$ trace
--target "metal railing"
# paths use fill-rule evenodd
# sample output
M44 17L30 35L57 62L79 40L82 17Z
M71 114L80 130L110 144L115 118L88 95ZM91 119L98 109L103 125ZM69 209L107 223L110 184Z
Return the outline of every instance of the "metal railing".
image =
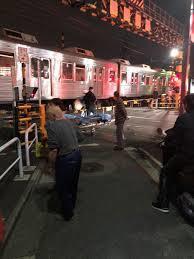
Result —
M36 123L34 123L26 130L25 135L25 144L26 160L26 164L29 168L30 164L30 156L29 151L34 142L36 141L36 145L38 145L38 131ZM30 133L33 128L35 128L35 136L32 141L29 141L29 131Z
M22 158L21 145L19 138L16 137L12 139L0 147L0 152L1 152L10 146L17 142L17 150L18 156L16 160L3 172L4 173L0 175L0 180L3 179L3 178L18 161L19 167L19 174L20 178L23 178L24 177L23 168Z

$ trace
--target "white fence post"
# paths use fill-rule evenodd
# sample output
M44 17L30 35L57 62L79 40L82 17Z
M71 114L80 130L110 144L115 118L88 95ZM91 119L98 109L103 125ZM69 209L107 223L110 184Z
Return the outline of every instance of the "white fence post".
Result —
M23 167L22 159L21 144L19 138L16 137L12 139L0 147L0 152L1 152L7 148L8 147L12 145L17 142L17 150L18 156L14 162L0 175L0 180L3 179L3 178L18 161L19 167L19 175L20 179L23 179L24 178Z
M25 135L25 145L26 161L26 167L23 169L26 171L32 171L36 168L35 167L31 167L30 164L30 156L29 151L34 142L35 142L37 146L38 142L38 132L36 123L34 123L26 130ZM30 144L29 143L29 132L34 128L35 130L35 136L33 140L32 140Z

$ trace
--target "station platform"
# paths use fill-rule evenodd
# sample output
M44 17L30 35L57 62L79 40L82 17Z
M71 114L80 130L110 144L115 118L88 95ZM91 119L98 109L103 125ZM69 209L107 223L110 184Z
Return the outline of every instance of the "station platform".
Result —
M57 201L55 193L47 192L55 184L53 179L40 174L40 180L35 184L32 192L25 205L4 249L2 259L50 259L136 259L164 258L179 259L193 258L193 254L194 250L193 245L193 229L185 223L173 207L169 214L162 214L152 209L151 203L155 195L157 186L150 178L142 167L140 167L127 151L113 151L113 131L104 128L98 130L97 134L82 144L83 161L79 184L78 201L74 218L69 222L64 222L60 216L56 214Z

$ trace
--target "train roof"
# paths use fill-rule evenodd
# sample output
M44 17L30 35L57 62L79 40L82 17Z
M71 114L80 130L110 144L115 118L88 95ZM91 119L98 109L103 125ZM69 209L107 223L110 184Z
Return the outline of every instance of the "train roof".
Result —
M27 46L33 48L37 48L44 51L48 51L55 52L67 55L70 57L73 56L95 60L104 63L110 63L110 61L102 59L96 58L93 53L92 51L83 49L84 48L74 47L66 48L62 49L53 47L48 47L44 46L38 42L37 38L33 35L6 28L4 28L0 27L0 41L4 42L8 42L10 44L17 44ZM111 63L116 63L112 61Z

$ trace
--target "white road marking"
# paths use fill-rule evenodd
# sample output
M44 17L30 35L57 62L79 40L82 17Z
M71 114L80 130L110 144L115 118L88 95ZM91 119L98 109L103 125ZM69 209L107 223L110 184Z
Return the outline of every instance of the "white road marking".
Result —
M128 116L129 120L131 118L138 119L151 120L153 120L153 118L149 118L137 116ZM159 121L152 121L155 122L162 122L158 120Z
M27 256L14 258L17 259L36 259L35 255L31 256Z
M96 143L90 143L88 144L80 144L79 147L95 147L100 145Z
M149 158L161 168L162 168L162 163L158 160L152 155L147 151L142 148L139 148L139 150L146 154Z
M143 158L138 154L138 150L137 149L132 147L127 147L129 148L125 148L125 150L130 157L135 160L137 164L145 170L150 177L155 183L159 183L159 171L155 168L152 165L148 160Z
M6 153L0 153L0 156L6 156L8 154Z

